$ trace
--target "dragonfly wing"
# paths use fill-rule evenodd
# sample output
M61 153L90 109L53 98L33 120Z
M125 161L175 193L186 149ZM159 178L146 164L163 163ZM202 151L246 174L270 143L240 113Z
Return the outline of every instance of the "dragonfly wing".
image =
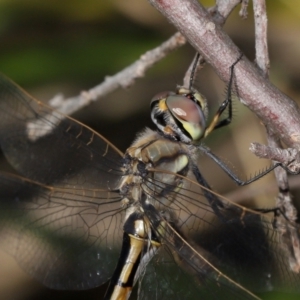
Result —
M8 241L9 250L24 269L49 287L60 289L84 289L97 286L108 280L112 273L117 260L122 232L121 219L122 218L120 196L116 193L123 175L122 164L122 153L104 138L86 126L57 112L33 98L9 79L1 74L0 79L0 143L4 154L13 167L28 179L1 174L0 179L1 234Z
M184 300L195 300L202 299L201 296L199 286L195 280L187 273L182 270L174 260L171 254L164 249L160 249L159 255L151 260L147 266L145 273L137 283L137 298L145 300L173 299Z
M120 242L122 238L122 212L120 206L120 200L118 195L109 191L48 187L20 177L0 173L0 235L10 254L14 256L24 270L49 287L57 289L87 289L101 285L111 277L117 261L120 249Z
M155 208L154 210L143 207L156 233L160 238L163 244L167 246L174 255L174 259L194 278L199 282L201 287L216 294L232 295L237 299L256 299L253 293L265 291L278 290L299 291L300 276L290 270L286 253L282 250L279 234L273 226L274 213L266 214L249 210L234 203L212 192L206 192L204 197L203 189L192 177L188 178L173 174L178 177L176 186L165 184L155 180L155 175L144 180L143 189L149 196L150 202ZM207 198L208 194L212 194L211 199Z
M223 262L206 250L193 243L193 245L187 241L188 240L163 219L157 229L156 234L161 235L163 251L172 256L172 258L158 260L155 270L151 272L150 279L145 279L146 282L153 281L153 288L145 288L144 294L149 293L148 299L157 295L160 300L162 294L165 297L175 297L175 299L197 299L201 298L208 299L259 299L257 296L238 282L231 278L228 274L232 275L232 273L224 273ZM153 220L153 211L147 215ZM158 221L158 215L154 218ZM153 268L153 261L151 268ZM142 298L144 300L145 294Z
M122 175L122 153L118 150L104 138L86 126L74 120L63 115L33 98L5 76L0 75L0 143L3 151L8 160L16 170L26 177L45 184L71 186L78 186L92 188L114 189L118 187L119 180Z

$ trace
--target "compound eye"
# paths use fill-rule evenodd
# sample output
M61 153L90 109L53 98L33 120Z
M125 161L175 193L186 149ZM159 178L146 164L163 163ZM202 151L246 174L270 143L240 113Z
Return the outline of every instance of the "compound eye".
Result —
M207 102L204 96L198 92L194 92L196 93L193 93L193 98L196 103L197 101L200 106L202 110L206 110L207 108Z
M175 94L174 92L168 91L163 91L165 92L161 92L157 94L152 98L150 103L150 107L153 107L153 105L163 99L165 99L169 96Z
M184 96L178 95L173 95L166 98L166 104L171 114L175 117L178 122L180 122L181 126L188 134L193 141L198 141L202 138L205 131L206 125L206 121L205 116L202 110L198 104L192 100Z
M176 96L169 96L167 99L167 105L172 114L177 118L181 120L194 123L198 123L201 122L201 111L198 105L193 101L183 96L178 96L174 95Z

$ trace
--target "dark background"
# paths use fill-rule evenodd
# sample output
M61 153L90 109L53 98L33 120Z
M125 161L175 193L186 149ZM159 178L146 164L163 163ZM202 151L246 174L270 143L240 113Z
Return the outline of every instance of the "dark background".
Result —
M135 0L116 0L110 1L88 0L43 1L33 0L0 0L0 71L10 77L37 98L47 101L58 93L63 93L66 97L77 95L82 91L102 82L106 75L113 75L135 61L144 52L157 46L173 34L176 30L145 1ZM143 79L139 79L134 86L127 90L120 89L73 115L76 118L100 132L124 152L139 131L146 126L152 127L149 112L149 102L156 93L166 90L173 90L177 84L181 84L184 73L194 55L193 49L187 45L170 55L152 68ZM269 45L271 65L271 81L297 102L299 98L300 6L293 6L292 1L269 1L267 3L269 22ZM216 131L205 142L229 163L245 179L270 163L255 158L248 150L250 142L255 141L265 143L264 130L258 119L240 104L235 103L234 123L228 128ZM1 252L0 261L0 299L10 300L43 299L101 299L101 289L86 292L75 292L71 293L50 291L34 281L21 270L11 257ZM226 23L225 29L249 59L254 59L254 28L252 14L250 6L248 20L240 20L237 9ZM206 66L197 77L195 85L208 99L212 116L225 95L224 84L219 80L210 67ZM268 176L246 190L247 197L236 194L242 203L259 203L260 207L273 207L276 194L272 176ZM210 165L205 156L201 161L201 168L216 190L227 195L236 187L218 168ZM207 5L212 5L214 1L200 1Z

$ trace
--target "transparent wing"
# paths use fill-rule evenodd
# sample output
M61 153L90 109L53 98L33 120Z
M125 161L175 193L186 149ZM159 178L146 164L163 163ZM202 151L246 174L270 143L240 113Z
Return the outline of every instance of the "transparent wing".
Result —
M180 300L215 299L260 299L249 291L238 286L238 284L232 284L224 283L224 279L219 281L218 277L213 278L211 273L209 274L207 266L203 265L203 269L199 269L199 261L195 264L191 262L190 257L187 263L186 256L179 258L178 253L170 246L165 245L158 256L153 258L146 268L145 274L141 279L139 283L140 285L136 295L138 299L152 300L155 299L176 299ZM193 269L187 270L187 266L191 266L193 264ZM195 252L194 255L199 256ZM184 251L182 248L180 252Z
M300 276L290 270L287 253L283 250L280 233L273 227L274 213L266 214L247 209L215 194L211 191L204 196L204 188L191 179L185 178L178 175L172 175L178 177L178 185L174 186L163 184L155 179L159 172L165 176L171 175L161 171L153 170L156 175L150 176L144 181L143 190L149 196L155 209L148 209L146 204L144 209L156 233L161 238L162 242L173 254L175 261L197 282L200 289L208 293L208 298L234 297L234 299L255 299L255 293L259 292L276 290L300 293ZM210 193L211 198L207 199ZM171 274L176 277L175 273Z
M172 299L185 300L209 299L202 297L201 290L197 282L191 278L191 275L186 272L177 264L172 255L167 249L161 249L159 255L155 256L147 266L144 276L142 276L137 284L137 297L135 298L146 300Z
M57 112L33 98L9 79L1 75L0 80L0 143L5 156L16 170L26 177L41 183L62 186L77 186L89 188L100 188L113 190L118 186L119 180L122 175L122 153L118 150L104 138L86 126Z
M49 287L57 289L85 289L99 286L108 280L112 274L118 259L122 237L122 211L120 207L120 199L118 194L112 193L104 198L102 190L95 190L68 188L53 188L16 176L0 173L0 235L10 254L14 256L24 270Z
M0 176L1 237L5 237L9 251L24 269L49 287L60 289L84 289L97 286L108 280L112 273L118 257L122 232L121 220L122 216L120 198L115 192L123 175L122 166L122 153L101 136L86 126L53 110L30 96L18 86L2 75L0 79L0 142L3 153L15 169L30 180L2 174Z

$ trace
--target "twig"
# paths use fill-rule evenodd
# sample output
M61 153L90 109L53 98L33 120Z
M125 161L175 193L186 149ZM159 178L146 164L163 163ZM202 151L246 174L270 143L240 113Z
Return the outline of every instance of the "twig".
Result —
M269 67L270 67L269 63L267 37L267 18L265 0L253 0L253 4L255 23L255 40L256 58L256 62L258 66L262 71L264 76L268 79ZM267 158L281 163L287 166L292 173L295 173L300 170L299 154L297 150L292 148L284 149L286 150L281 149L281 144L279 139L277 139L275 135L267 130L268 139L269 143L269 147L264 146L257 143L251 144L250 150L256 155L261 158ZM287 175L283 176L284 170L275 169L275 175L278 182L278 186L285 190L288 189ZM270 144L272 144L274 148L270 148ZM285 177L285 183L279 181L284 180Z
M255 25L255 44L256 58L256 62L264 77L268 80L269 74L269 69L270 65L268 49L267 36L267 16L265 0L253 0L254 21ZM279 188L280 191L283 186L285 191L288 187L287 174L284 175L285 171L277 169L279 170L275 170L275 173ZM273 146L280 147L280 141L267 127L267 137L269 146ZM257 144L253 144L253 150L256 145L256 149L258 150ZM276 152L279 153L279 151Z
M55 104L51 103L56 109L64 114L69 115L99 98L104 96L120 87L127 88L133 84L137 78L143 77L146 71L169 53L178 48L186 43L186 39L179 33L177 33L159 46L153 49L148 51L140 57L140 59L136 61L131 65L113 76L107 76L104 81L104 82L86 91L84 91L78 96L65 99L62 97L55 99Z
M279 193L277 198L276 205L284 214L284 216L280 215L276 220L276 224L280 233L281 241L281 245L285 252L286 252L291 270L297 273L300 271L300 244L298 232L297 217L297 210L294 206L290 192L286 170L282 168L277 168L274 171L279 189ZM265 0L253 0L253 5L255 22L256 62L259 67L263 72L264 77L268 79L269 67L269 62L267 38L267 18ZM299 158L300 160L299 152L295 149L281 149L281 144L279 139L271 132L267 129L267 137L269 147L261 147L261 154L265 156L273 156L273 159L287 165L292 172L299 172ZM258 145L256 145L256 149L259 149Z
M293 272L298 273L300 272L300 238L298 233L297 214L297 210L294 206L290 192L287 176L287 172L282 168L278 168L274 170L277 182L277 186L279 187L279 193L277 197L276 205L282 213L275 220L275 224L280 236L281 241L280 245L285 252L286 253L290 268ZM280 141L273 135L268 132L268 142L269 146L264 146L254 142L251 146L256 153L259 153L258 157L272 157L273 160L278 161L289 167L291 171L295 172L299 171L299 162L300 158L299 153L296 149L279 149Z
M207 62L209 62L222 79L227 82L229 79L229 68L232 64L236 60L240 53L238 49L220 27L214 23L211 17L202 5L195 0L148 0L154 6L183 34L196 50L202 54ZM244 57L236 66L235 70L236 78L238 79L239 93L242 102L248 106L262 121L267 127L271 128L288 147L300 149L300 111L298 107L292 100L282 93L274 86Z
M249 0L242 0L241 7L239 14L243 19L246 19L248 15L247 9L248 9Z
M257 156L261 158L265 158L273 160L279 162L284 165L289 169L291 173L298 173L300 170L300 154L297 150L292 148L282 149L281 148L268 146L257 143L251 143L249 150L255 154Z
M268 79L269 73L269 68L270 66L268 50L267 35L267 16L266 9L265 0L253 0L254 21L255 25L255 41L256 59L256 63L262 71L264 76Z
M290 192L287 176L287 172L282 168L278 168L274 170L277 182L277 186L279 187L279 192L276 203L276 207L278 207L283 214L280 215L275 219L277 228L280 234L281 242L280 244L287 255L291 271L298 273L300 272L300 238L298 233L297 214L297 210L294 206ZM299 163L300 159L299 152L295 149L288 148L288 149L279 149L280 141L272 134L268 133L268 142L269 146L264 146L254 142L251 146L254 153L257 153L259 157L267 157L279 162L289 167L290 170L295 173L299 171Z

